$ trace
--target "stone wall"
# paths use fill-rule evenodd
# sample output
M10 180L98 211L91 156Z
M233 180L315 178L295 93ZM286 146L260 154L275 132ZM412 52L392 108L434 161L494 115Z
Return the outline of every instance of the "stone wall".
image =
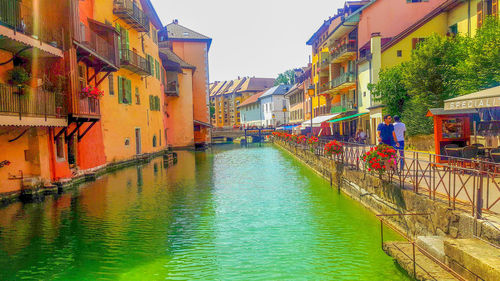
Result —
M338 188L346 194L358 201L377 214L387 214L420 213L429 215L387 217L383 219L410 237L436 235L451 238L471 238L474 234L474 229L476 228L475 235L496 245L500 245L500 231L485 221L481 220L476 220L464 211L451 209L446 202L434 201L423 195L416 193L409 189L401 188L398 183L393 183L383 180L371 174L346 166L331 159L316 155L312 152L278 140L274 140L275 144L287 151L321 175L332 182L334 187Z

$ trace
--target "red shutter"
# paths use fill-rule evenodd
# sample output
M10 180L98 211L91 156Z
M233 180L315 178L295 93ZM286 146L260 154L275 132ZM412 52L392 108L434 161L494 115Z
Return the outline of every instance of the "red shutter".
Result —
M483 5L482 1L481 1L477 3L477 28L480 28L482 26L483 20Z
M416 46L418 42L418 38L412 38L412 49L416 49Z

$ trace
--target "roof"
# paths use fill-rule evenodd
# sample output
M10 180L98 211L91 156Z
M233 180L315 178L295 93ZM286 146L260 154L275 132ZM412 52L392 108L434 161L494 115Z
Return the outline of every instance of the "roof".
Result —
M189 41L193 41L208 42L208 48L209 50L211 45L212 39L195 31L194 31L179 24L177 20L175 21L165 26L162 30L162 32L167 32L167 40Z
M304 83L297 83L295 84L294 84L292 88L286 93L285 92L285 97L289 96L293 94L298 91L303 91L303 89L299 87Z
M210 92L210 96L215 96L219 95L236 93L249 92L259 92L271 88L274 84L275 78L267 78L243 77L238 79L220 82L220 81L215 82L210 85L217 83Z
M260 97L266 92L261 92L259 93L258 93L249 97L243 102L239 105L237 106L238 108L258 102Z
M313 127L320 127L322 123L327 121L341 114L342 113L335 113L337 114L325 115L315 117L312 119ZM311 120L307 120L302 123L302 127L307 128L307 127L311 127Z
M469 94L450 99L444 101L444 109L447 110L466 109L483 108L500 107L500 86L497 86Z
M449 115L468 114L475 114L479 112L475 109L471 109L451 110L446 110L443 108L430 108L426 116L429 117L436 115Z
M154 8L150 0L141 0L141 5L143 10L147 15L151 22L155 27L156 29L160 30L163 26L163 25Z
M276 86L266 91L260 98L262 98L275 95L283 95L287 92L289 91L292 86L290 85L286 85L283 84Z
M382 53L389 48L402 40L415 31L434 18L440 14L448 11L454 8L463 2L462 1L456 0L448 0L436 8L419 20L397 35L393 37L391 41L388 42L384 45L382 45Z
M179 65L181 67L179 68L184 68L191 69L195 70L196 68L195 66L191 65L184 61L172 51L168 48L159 48L160 57L162 57L162 59L166 59L169 61Z

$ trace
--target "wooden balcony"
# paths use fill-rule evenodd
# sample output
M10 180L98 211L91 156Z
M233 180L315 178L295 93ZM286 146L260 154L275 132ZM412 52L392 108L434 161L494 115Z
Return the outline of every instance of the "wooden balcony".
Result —
M71 108L70 116L74 119L86 119L90 121L92 120L96 120L100 119L101 114L100 113L100 103L99 99L94 98L90 97L84 97L79 93L72 97Z
M331 55L331 63L339 63L348 60L353 56L357 54L357 43L355 42L350 42L352 43L344 44L335 50Z
M0 125L44 126L65 126L67 114L66 107L66 95L46 91L41 88L31 88L25 85L20 91L18 87L5 84L0 84Z
M120 49L120 61L121 67L129 70L142 76L147 76L152 75L152 67L149 61L135 52L131 50L125 49Z
M166 76L167 84L164 88L165 95L167 96L178 97L179 95L178 72L172 72L168 71Z
M79 24L75 24L74 42L77 47L77 57L88 65L94 68L105 72L118 70L120 63L118 57L118 53L115 42L117 42L117 35L113 27L94 21L88 21L95 28L91 28L79 21Z
M35 14L32 9L31 5L20 0L0 0L0 46L5 50L16 53L22 50L20 57L30 58L34 56L35 48L38 56L47 57L63 57L62 48L63 50L63 41L64 31L63 27L56 27L46 22L43 13L39 13ZM37 22L34 21L36 15Z
M113 13L117 16L123 20L133 28L140 32L144 32L148 33L150 30L150 25L148 17L144 13L134 1L128 0L113 0Z

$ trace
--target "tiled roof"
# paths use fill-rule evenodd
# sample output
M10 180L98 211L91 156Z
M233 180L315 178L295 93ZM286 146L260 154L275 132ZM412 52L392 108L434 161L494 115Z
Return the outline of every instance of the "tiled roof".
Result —
M160 29L164 26L163 25L160 19L157 14L157 13L152 4L150 0L141 0L141 5L143 10L146 14L152 23L155 27L155 28L159 30Z
M252 104L258 101L259 99L265 92L262 92L258 93L249 97L243 102L239 105L236 107L242 107L247 105Z
M262 90L270 88L274 86L275 79L273 78L249 78L248 84L244 85L247 87L243 87L241 91L262 91Z
M222 81L224 82L219 82L213 88L210 93L210 96L214 96L218 94L224 86L226 86L227 81Z
M239 93L246 92L259 92L271 88L274 84L274 78L266 78L244 77L239 79L231 80L227 81L217 82L219 85L224 83L224 86L214 87L212 91L210 92L210 96L220 95L225 94Z
M269 96L276 95L283 95L290 90L292 86L290 85L286 85L283 84L276 86L266 91L261 97L262 98Z

